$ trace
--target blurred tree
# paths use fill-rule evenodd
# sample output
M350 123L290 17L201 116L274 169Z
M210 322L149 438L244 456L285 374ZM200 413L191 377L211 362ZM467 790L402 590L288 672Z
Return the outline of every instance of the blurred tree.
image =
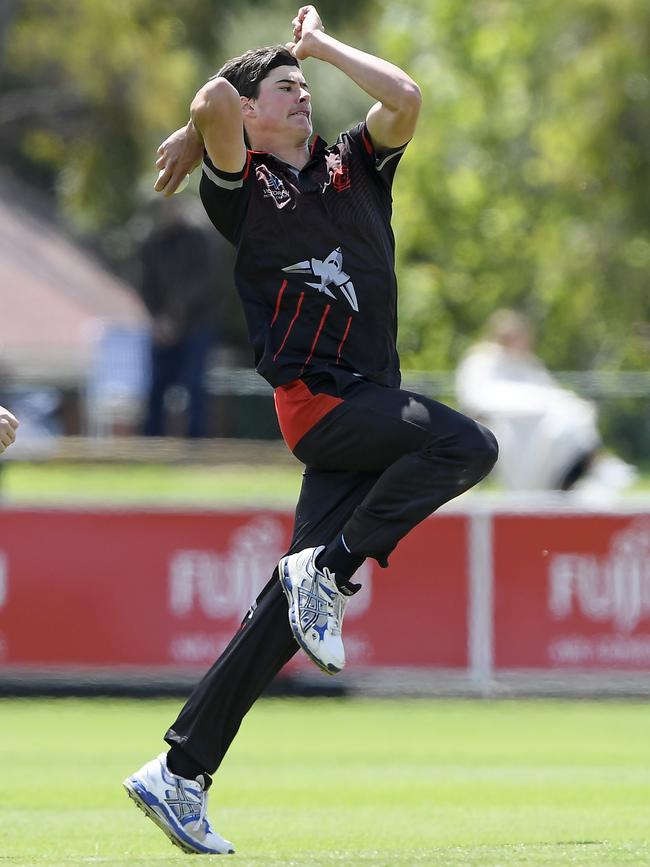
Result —
M650 212L647 192L650 180L650 10L647 0L543 0L533 5L513 0L389 0L367 0L350 7L335 0L319 3L328 30L404 65L421 84L426 99L419 130L400 170L395 213L401 286L401 348L405 367L451 368L495 305L520 306L539 324L541 355L554 368L646 366L649 340ZM62 209L78 228L126 256L135 215L153 182L155 150L161 138L185 120L192 93L226 58L253 45L287 40L298 4L284 0L80 0L2 0L0 18L0 157L40 186L54 188ZM341 75L313 60L304 65L314 93L316 127L327 138L364 115L370 100Z
M543 0L533 5L513 0L485 0L471 5L462 0L393 0L386 4L377 43L379 52L409 69L424 90L424 108L418 132L401 169L396 192L395 226L400 250L402 356L405 367L444 368L453 365L495 306L519 306L539 324L541 354L556 368L645 367L650 357L650 210L647 203L650 178L650 6L646 0Z
M291 21L300 4L283 0L272 3L255 0L187 0L181 5L172 0L21 0L4 0L0 15L0 145L0 159L41 188L53 190L63 213L76 229L97 242L112 262L127 257L131 249L132 226L128 223L150 193L155 175L155 150L161 139L187 119L189 103L197 88L229 57L257 44L291 39ZM324 85L322 103L326 126L333 105L343 97L354 120L362 112L356 108L367 100L341 76L339 93ZM335 0L324 0L319 7L334 25L350 16ZM356 3L354 17L357 21L374 0Z
M150 0L60 0L55 4L42 0L25 0L17 11L6 45L6 64L13 77L13 89L2 94L0 128L4 150L16 141L20 164L34 166L37 172L49 169L64 210L82 230L97 231L125 219L134 209L139 179L150 156L153 130L166 125L169 117L180 111L184 96L198 76L198 59L185 43L185 25L170 13L171 3Z

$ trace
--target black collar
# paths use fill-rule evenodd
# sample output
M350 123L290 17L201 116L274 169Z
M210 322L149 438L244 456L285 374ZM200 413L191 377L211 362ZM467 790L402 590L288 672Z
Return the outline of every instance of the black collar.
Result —
M309 158L307 162L300 171L303 171L320 158L327 148L327 143L316 133L309 148ZM249 149L249 153L254 156L261 156L276 163L277 166L290 171L298 171L295 167L273 154L267 151Z

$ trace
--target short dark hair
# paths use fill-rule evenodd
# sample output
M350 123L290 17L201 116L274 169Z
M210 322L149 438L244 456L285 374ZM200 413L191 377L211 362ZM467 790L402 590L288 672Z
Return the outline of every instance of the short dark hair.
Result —
M223 77L231 83L242 97L258 98L260 85L272 69L281 66L293 66L300 68L299 62L283 44L249 50L239 57L233 58L226 62L214 77Z

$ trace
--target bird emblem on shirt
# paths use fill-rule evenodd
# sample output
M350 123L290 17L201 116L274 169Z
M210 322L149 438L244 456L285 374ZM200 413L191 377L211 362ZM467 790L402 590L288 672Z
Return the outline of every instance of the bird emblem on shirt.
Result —
M359 311L358 302L354 286L350 277L343 269L343 256L341 247L337 247L323 260L313 257L308 260L301 261L282 269L285 273L311 275L319 278L319 282L304 281L307 285L335 299L337 297L330 287L338 288L355 312Z

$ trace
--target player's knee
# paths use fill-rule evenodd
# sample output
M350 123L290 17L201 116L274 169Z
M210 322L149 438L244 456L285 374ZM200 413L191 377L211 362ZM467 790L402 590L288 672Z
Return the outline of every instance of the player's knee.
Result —
M478 455L478 461L481 471L481 478L487 475L493 468L498 458L499 450L497 439L493 433L486 427L475 421L477 432L477 438L478 446L476 450Z
M458 440L459 449L462 454L462 462L466 467L465 478L474 485L486 476L492 469L498 457L498 443L493 433L483 425L470 419L466 419L466 422L459 433Z

